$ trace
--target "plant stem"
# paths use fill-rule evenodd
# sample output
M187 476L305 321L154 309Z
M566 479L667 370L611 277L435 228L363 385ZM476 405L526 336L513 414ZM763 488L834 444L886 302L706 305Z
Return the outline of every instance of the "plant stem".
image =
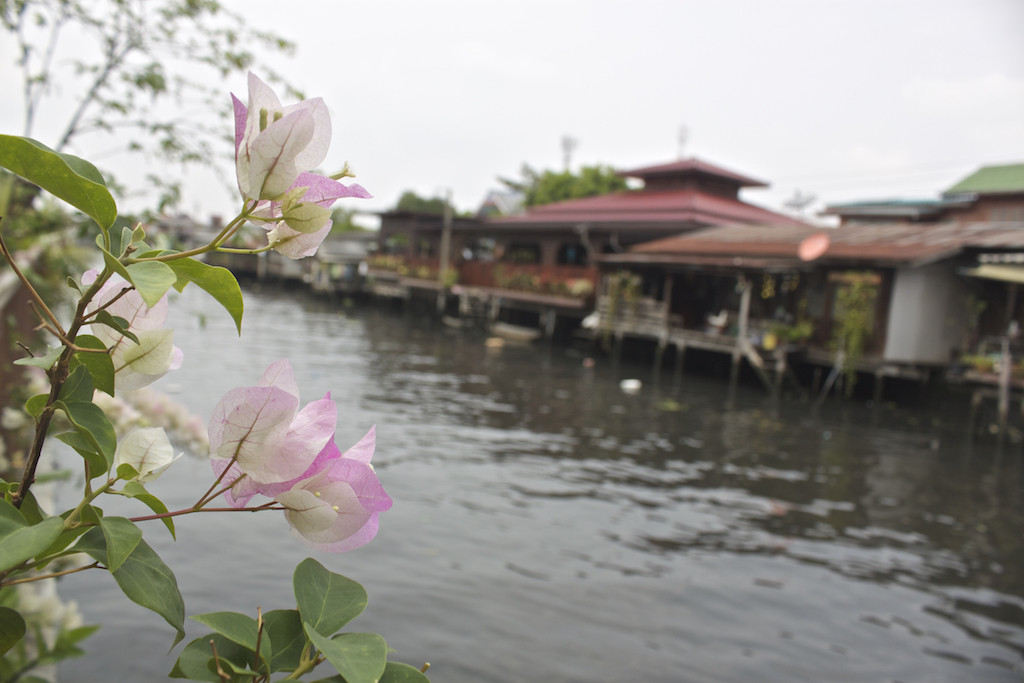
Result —
M72 346L66 346L58 360L47 372L51 384L50 393L46 404L38 418L32 445L18 489L13 492L11 502L16 508L20 508L33 483L45 440L56 409L56 404L62 388L70 373L70 361L74 351ZM78 303L72 324L64 336L73 342L84 323L85 310L95 295L110 276L110 271L106 268L82 296ZM23 280L37 298L38 294L30 284ZM6 258L8 254L5 246L4 253Z
M288 509L282 506L277 508L273 502L261 506L237 508L231 507L205 508L186 508L170 512L129 518L131 522L136 522L156 520L180 516L188 514L203 512L259 512L267 510L283 510Z
M297 680L306 673L320 664L324 660L320 657L316 656L317 650L313 647L311 642L307 641L306 645L303 649L299 665L292 673L283 680Z
M95 562L91 564L75 568L43 575L5 581L3 585L8 586L22 583L26 583L63 576L91 569L100 567L100 562Z
M255 209L257 202L253 201L251 205L247 201L243 206L242 211L224 227L210 243L194 249L142 259L129 259L129 262L146 261L171 261L200 255L217 250L222 250L221 245L233 236L249 217Z
M33 286L18 266L1 235L0 236L0 252L11 267L28 292L32 297L36 305L40 308L55 329L61 333L57 335L64 342L66 335L59 322Z

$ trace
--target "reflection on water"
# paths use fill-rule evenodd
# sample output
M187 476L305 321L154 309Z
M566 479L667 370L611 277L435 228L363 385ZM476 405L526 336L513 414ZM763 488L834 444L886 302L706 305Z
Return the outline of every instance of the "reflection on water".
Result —
M187 293L174 309L186 366L161 385L203 415L226 389L255 380L268 363L286 355L294 363L306 402L331 391L340 408L339 444L355 442L372 423L378 425L378 472L396 502L375 542L353 553L319 559L367 585L372 603L355 627L382 632L404 662L430 661L437 681L854 681L1017 680L1024 664L1024 491L1020 449L966 441L954 417L832 403L813 416L806 402L772 403L757 386L729 398L724 382L687 376L677 392L652 379L647 366L584 366L585 349L538 345L488 348L478 333L435 326L431 321L373 307L345 310L298 295L262 291L248 295L244 341L238 342L227 319L199 293ZM291 569L306 549L284 537L284 523L269 516L206 516L200 522L182 519L179 543L155 542L181 581L190 612L288 605ZM120 662L123 638L163 653L170 636L154 617L113 601L110 578L96 573L67 580L62 590L107 625L68 680L146 680L169 669L172 661ZM160 482L163 495L188 505L209 474L196 458ZM645 387L634 396L618 390L621 377L640 377Z

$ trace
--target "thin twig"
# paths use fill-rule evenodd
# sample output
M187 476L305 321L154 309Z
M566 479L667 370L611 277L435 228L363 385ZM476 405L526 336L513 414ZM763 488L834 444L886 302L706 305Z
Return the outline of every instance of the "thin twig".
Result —
M272 502L254 507L245 507L241 508L229 507L205 508L186 508L170 512L128 518L133 522L159 520L196 513L209 512L249 512L251 513L269 510L286 510L285 506L277 506L276 502Z
M259 661L260 657L259 655L263 633L263 628L264 626L261 607L257 605L257 637L253 663L252 667L254 671L259 671Z
M57 319L16 263L3 238L2 234L0 234L0 251L26 289L54 326L61 332L60 336L63 338L67 336Z
M4 581L2 585L6 586L43 580L67 575L90 569L98 568L101 566L99 562L94 563L72 569L42 575L11 580L12 581Z

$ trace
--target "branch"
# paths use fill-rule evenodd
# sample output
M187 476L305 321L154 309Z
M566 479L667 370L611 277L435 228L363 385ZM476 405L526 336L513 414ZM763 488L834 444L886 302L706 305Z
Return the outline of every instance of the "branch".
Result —
M88 565L53 573L24 578L3 582L4 587L7 586L55 578L87 570L101 567L99 561Z
M66 346L59 359L47 372L51 385L50 393L45 406L37 419L35 432L32 445L18 489L12 493L11 502L16 508L20 508L32 485L35 481L35 475L44 444L60 393L70 373L70 361L74 351L70 346ZM65 335L69 339L74 340L84 323L85 310L101 286L110 276L110 271L105 268L101 274L79 300L71 326ZM5 257L8 252L3 246Z
M137 522L159 520L195 513L204 512L248 512L252 513L270 510L283 510L288 509L283 506L277 506L275 500L259 506L239 508L231 507L203 508L186 508L170 512L157 514L133 517L129 518L130 521Z
M63 341L67 336L56 317L49 308L24 274L20 269L17 264L3 239L2 234L0 234L0 253L9 264L23 285L30 294L37 305L45 312L45 316L60 333L59 336Z
M119 67L127 56L135 47L130 42L122 48L119 52L115 51L116 43L112 40L106 54L107 61L99 75L94 80L71 118L58 144L54 147L55 151L61 151L78 131L78 126L85 112L97 98L99 92L115 69Z
M63 25L68 21L70 16L67 11L62 11L52 25L49 38L40 68L38 77L33 78L30 73L28 62L27 45L20 21L18 29L19 41L25 51L25 58L23 66L25 99L25 116L24 133L26 137L30 136L36 112L44 94L45 88L49 81L48 75L52 70L53 59L59 42L58 38Z

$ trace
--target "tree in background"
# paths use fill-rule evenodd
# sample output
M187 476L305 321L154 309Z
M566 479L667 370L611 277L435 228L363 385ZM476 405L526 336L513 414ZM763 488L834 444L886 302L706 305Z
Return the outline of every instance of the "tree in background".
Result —
M368 231L367 229L357 224L354 219L356 213L355 209L339 207L332 210L331 217L332 223L331 234L336 235L341 233L362 232Z
M393 211L443 215L446 207L446 201L441 197L427 198L422 197L412 191L408 190L402 194L394 208Z
M83 152L83 139L102 140L105 152L127 153L161 161L162 173L145 175L146 189L158 191L157 207L161 211L175 204L180 197L179 184L165 169L193 164L213 165L222 156L214 152L213 142L220 142L218 121L199 118L195 114L214 110L228 116L231 110L217 81L257 66L256 54L289 53L294 45L278 36L248 28L242 16L225 9L215 0L0 0L0 28L16 46L23 114L23 136L34 137L42 112L51 117L60 109L46 105L59 92L64 112L59 135L41 141L56 151ZM15 107L17 87L12 82L5 91L5 102ZM261 64L259 69L275 82L281 80Z
M626 180L620 176L609 166L599 165L582 167L577 175L568 170L560 172L548 170L539 172L525 163L520 172L523 179L519 180L499 177L499 181L511 190L522 193L526 207L548 204L566 200L609 194L627 189Z

